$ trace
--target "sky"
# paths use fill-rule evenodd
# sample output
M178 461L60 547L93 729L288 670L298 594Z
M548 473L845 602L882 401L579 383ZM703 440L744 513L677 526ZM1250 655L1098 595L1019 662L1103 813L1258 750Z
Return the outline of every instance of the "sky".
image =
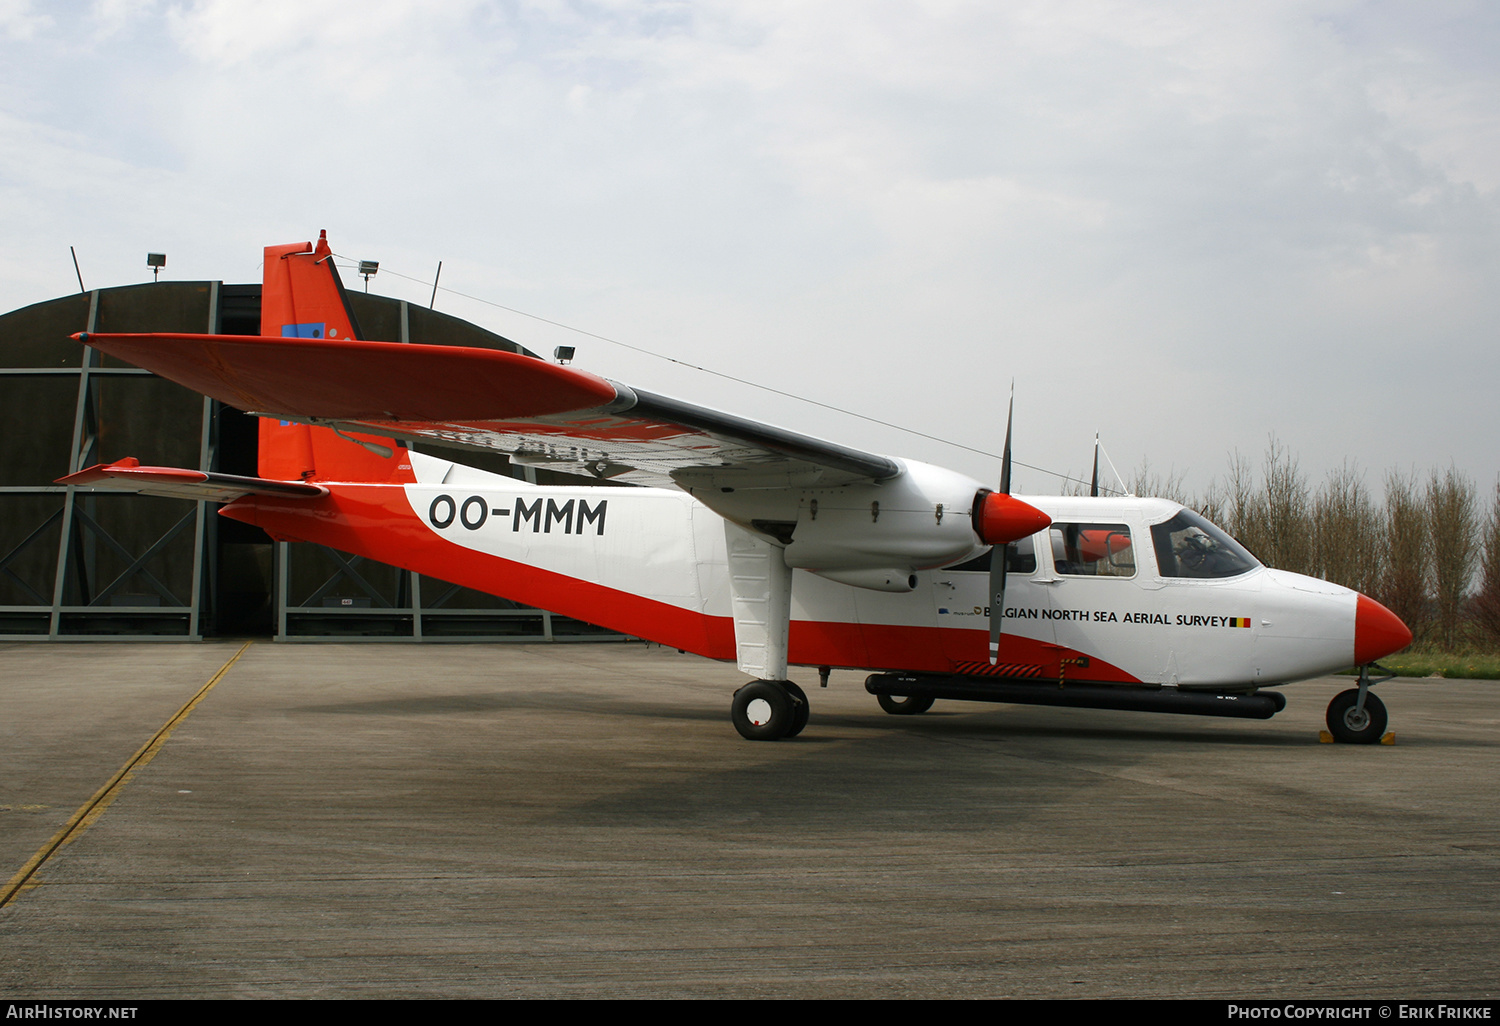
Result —
M262 246L328 236L340 257L381 261L370 291L427 304L442 260L437 306L549 355L556 344L577 346L576 366L634 385L865 449L930 462L995 481L1013 381L1016 459L1029 467L1087 476L1095 432L1125 477L1143 464L1199 493L1224 477L1234 452L1257 464L1274 436L1315 484L1349 461L1378 495L1388 469L1425 475L1456 466L1488 497L1500 464L1500 5L1477 2L1153 2L1149 0L708 2L205 0L0 1L0 311L77 291L71 245L88 288L148 281L147 251L167 252L168 279L258 281ZM1015 490L1055 494L1059 478L1021 466Z

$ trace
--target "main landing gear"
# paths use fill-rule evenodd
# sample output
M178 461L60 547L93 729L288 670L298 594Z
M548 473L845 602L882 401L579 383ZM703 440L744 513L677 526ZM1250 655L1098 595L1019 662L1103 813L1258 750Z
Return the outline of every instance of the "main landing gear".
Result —
M1368 673L1372 665L1378 670L1385 669L1374 664L1360 666L1359 687L1341 692L1333 698L1328 707L1326 717L1328 729L1336 741L1344 743L1371 744L1379 742L1385 734L1388 722L1386 709L1382 701L1368 690L1374 685L1396 676L1389 673L1372 681Z
M737 731L748 740L772 741L798 736L808 723L810 708L806 694L796 683L787 680L779 681L757 680L745 685L735 692L732 704L732 720Z

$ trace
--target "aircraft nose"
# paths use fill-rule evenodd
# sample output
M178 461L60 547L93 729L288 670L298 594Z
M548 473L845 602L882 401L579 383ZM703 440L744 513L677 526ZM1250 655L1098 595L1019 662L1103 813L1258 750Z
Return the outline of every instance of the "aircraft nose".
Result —
M1380 603L1360 593L1357 602L1354 651L1356 665L1362 665L1398 651L1410 644L1413 637L1412 633L1402 620Z

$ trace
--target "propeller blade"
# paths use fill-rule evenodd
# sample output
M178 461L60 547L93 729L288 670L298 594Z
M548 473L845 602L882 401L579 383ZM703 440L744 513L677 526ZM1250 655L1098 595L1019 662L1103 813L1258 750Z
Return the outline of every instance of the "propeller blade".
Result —
M1004 600L1010 544L995 545L991 551L989 586L990 614L990 625L988 657L990 665L998 664L999 646L1004 614Z
M1098 476L1099 464L1099 437L1096 432L1096 436L1093 461L1093 469L1090 496L1097 498L1099 494Z
M1011 442L1014 400L1013 385L1007 418L1007 425L1004 446L1002 454L1002 467L998 490L1000 494L1009 495L1011 478Z
M1008 540L1003 544L994 546L991 551L989 584L990 615L989 648L988 655L990 666L998 663L999 643L1003 625L1004 601L1009 545ZM1012 462L1011 450L1014 402L1014 381L1012 381L1007 417L1007 424L1002 457L1002 465L998 493L1009 500Z

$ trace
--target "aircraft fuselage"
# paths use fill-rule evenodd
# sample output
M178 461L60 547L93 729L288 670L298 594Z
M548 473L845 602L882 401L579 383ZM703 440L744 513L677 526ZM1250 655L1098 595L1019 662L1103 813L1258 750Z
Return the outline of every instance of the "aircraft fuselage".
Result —
M958 555L982 552L980 560L905 573L895 587L853 585L799 568L793 574L788 662L799 665L1244 691L1338 671L1355 664L1362 597L1345 587L1257 565L1223 576L1184 577L1163 572L1152 531L1182 512L1180 505L1162 499L1026 497L1054 519L1052 526L1012 546L999 665L988 663L987 551L956 532ZM314 504L252 496L225 507L225 515L260 524L276 536L322 543L719 660L737 658L727 538L749 532L677 489L538 486L412 453L415 483L377 485L324 482L331 495ZM967 510L949 513L953 525L968 531ZM901 510L888 507L887 523L898 532Z

